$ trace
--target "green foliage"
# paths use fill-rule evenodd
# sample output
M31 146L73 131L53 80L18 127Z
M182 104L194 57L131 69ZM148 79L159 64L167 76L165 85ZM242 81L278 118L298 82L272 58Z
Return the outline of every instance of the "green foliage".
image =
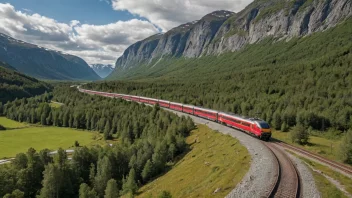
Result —
M122 194L130 194L134 195L137 191L138 190L138 186L136 182L136 177L135 170L132 168L129 173L127 179L124 181L122 189Z
M286 122L289 128L299 124L318 130L324 131L330 127L343 131L352 127L352 67L350 67L352 58L352 43L350 42L352 33L352 19L333 28L301 38L293 38L288 41L278 41L273 38L267 39L255 44L249 45L234 53L228 53L217 56L205 56L196 59L174 58L162 59L159 64L152 68L147 65L140 67L136 66L128 70L128 73L123 71L109 77L125 81L114 81L94 83L89 83L83 87L89 89L144 96L185 103L247 116L264 118L277 129L281 128L282 122Z
M304 126L299 124L294 127L293 128L291 132L291 141L299 144L303 145L307 144L309 139L309 135L308 131Z
M103 197L107 189L116 188L133 195L138 189L137 180L146 183L152 178L165 171L168 161L173 161L175 157L185 151L186 147L185 138L195 126L192 120L177 116L158 107L151 107L121 100L89 95L78 92L77 89L68 89L64 86L57 86L53 93L26 99L22 99L7 103L4 107L4 114L10 118L21 121L25 120L31 123L42 123L59 127L66 126L73 128L98 130L120 138L118 145L102 147L94 146L90 148L84 147L77 147L70 161L67 161L67 154L61 147L52 159L48 154L48 150L44 150L37 154L33 148L25 154L18 154L13 162L7 166L0 166L0 197L17 189L25 193L25 197L93 197ZM53 98L65 104L59 108L51 108L47 102ZM112 178L116 181L113 187L107 186ZM151 171L146 171L142 174L144 167L150 167ZM153 164L157 164L154 170Z
M148 181L151 177L151 176L153 173L153 169L152 162L149 160L148 160L144 167L142 172L141 175L144 181Z
M79 198L96 198L98 197L96 191L95 193L94 189L91 189L86 183L82 183L80 186L79 193Z
M21 191L17 189L13 191L12 194L7 194L3 197L6 198L24 198L24 193Z
M168 191L163 191L159 194L158 198L172 198L172 196L170 192Z
M345 135L342 141L340 148L340 159L344 162L350 164L352 164L352 130L349 130Z
M2 67L2 65L0 62L0 102L6 103L7 101L11 101L17 98L26 98L45 93L46 91L50 91L52 89L51 86L43 82L41 82L34 78L24 75L13 70ZM1 110L0 113L1 115Z
M110 179L107 184L107 186L105 192L104 198L115 198L119 196L119 191L117 185L116 180L112 179Z

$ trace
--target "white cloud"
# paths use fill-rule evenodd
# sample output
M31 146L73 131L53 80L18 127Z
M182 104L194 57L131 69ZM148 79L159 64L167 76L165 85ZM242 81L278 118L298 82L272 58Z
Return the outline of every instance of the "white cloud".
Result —
M205 15L213 11L218 10L227 10L237 12L243 9L243 8L254 0L148 0L112 0L112 5L115 10L126 10L133 14L138 15L147 19L159 27L164 31L168 30L183 23L184 23L199 19Z
M10 3L4 4L0 3L0 31L13 37L22 40L48 48L79 56L84 59L89 63L97 63L110 64L114 63L118 56L131 44L137 41L145 38L158 32L157 28L149 22L136 19L128 21L120 21L105 25L97 25L81 24L78 20L73 20L68 24L59 22L53 19L37 14L30 14L16 10Z

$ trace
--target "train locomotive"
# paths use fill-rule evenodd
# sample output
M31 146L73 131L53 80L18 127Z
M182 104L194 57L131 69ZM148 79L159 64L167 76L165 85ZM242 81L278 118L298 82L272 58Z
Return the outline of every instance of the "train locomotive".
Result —
M115 98L120 98L126 100L138 102L147 104L154 105L158 104L160 107L167 108L177 111L183 112L192 115L204 118L245 132L262 140L266 141L270 140L272 134L271 129L269 124L263 120L255 118L247 118L237 115L231 114L195 106L172 102L164 100L161 100L150 98L130 95L113 93L102 92L83 89L79 87L77 88L80 92L108 97Z

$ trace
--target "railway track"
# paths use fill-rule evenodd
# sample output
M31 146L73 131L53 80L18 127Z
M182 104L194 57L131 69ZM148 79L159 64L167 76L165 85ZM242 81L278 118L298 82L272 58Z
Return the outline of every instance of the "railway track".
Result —
M268 143L264 143L272 152L275 157L278 160L274 163L276 167L274 167L275 173L275 179L273 183L265 196L265 197L290 198L296 198L300 197L300 183L301 185L299 174L296 168L287 154L276 146L275 143L271 143L267 142Z
M344 172L350 175L352 175L352 167L347 165L330 160L325 158L321 156L303 149L299 148L295 146L289 145L285 143L281 142L279 142L275 143L285 148L296 152L309 157L315 159L328 165Z

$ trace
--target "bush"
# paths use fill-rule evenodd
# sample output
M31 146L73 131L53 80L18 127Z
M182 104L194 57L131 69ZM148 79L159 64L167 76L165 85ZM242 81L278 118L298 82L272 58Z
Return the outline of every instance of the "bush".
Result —
M0 132L2 130L6 130L6 128L4 126L0 125Z
M284 121L281 126L281 131L284 132L288 132L289 127L288 126Z
M168 191L163 191L159 194L158 198L172 198L172 196L170 192Z
M76 140L74 144L75 147L79 147L80 145L78 141Z
M345 136L342 141L340 148L340 159L344 162L350 164L352 164L352 130L349 130L345 135Z
M303 125L299 124L294 127L291 132L291 139L293 143L297 143L302 145L307 144L309 139L309 135L308 131Z

